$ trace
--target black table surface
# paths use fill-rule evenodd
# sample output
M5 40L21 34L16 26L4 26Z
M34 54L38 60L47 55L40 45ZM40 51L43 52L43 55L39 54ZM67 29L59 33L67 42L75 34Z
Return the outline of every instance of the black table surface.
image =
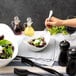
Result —
M27 66L28 67L30 66L28 64L24 64L19 61L12 61L11 63L6 66L8 67L10 67L14 66L15 67L16 66L23 67ZM16 74L12 73L0 73L0 76L18 76ZM54 62L53 66L59 66L57 62ZM44 73L43 72L43 76L51 76L51 75ZM68 76L65 72L64 74L63 72L64 76ZM30 76L37 76L35 75L27 75Z

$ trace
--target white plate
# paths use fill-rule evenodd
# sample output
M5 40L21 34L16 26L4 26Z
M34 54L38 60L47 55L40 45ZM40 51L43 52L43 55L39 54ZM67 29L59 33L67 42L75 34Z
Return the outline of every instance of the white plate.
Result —
M13 32L8 25L1 23L0 24L0 36L3 35L4 35L4 38L12 42L12 44L14 47L14 53L12 57L13 58L7 59L0 59L0 67L4 66L11 62L16 56L18 52L18 46L16 41L15 36Z

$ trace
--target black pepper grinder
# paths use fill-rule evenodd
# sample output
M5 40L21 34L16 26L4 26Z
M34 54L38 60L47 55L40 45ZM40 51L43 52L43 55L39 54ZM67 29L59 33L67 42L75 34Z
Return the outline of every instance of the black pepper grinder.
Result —
M16 35L20 35L22 32L21 22L18 16L15 16L13 21L11 22L12 26L12 28L14 32Z
M69 49L68 54L68 62L66 70L66 73L70 75L68 76L76 76L76 48L71 48L73 49Z
M64 40L65 41L61 41L59 45L60 47L61 52L60 53L58 61L58 64L61 66L66 66L68 61L67 53L70 46L70 43L68 41Z

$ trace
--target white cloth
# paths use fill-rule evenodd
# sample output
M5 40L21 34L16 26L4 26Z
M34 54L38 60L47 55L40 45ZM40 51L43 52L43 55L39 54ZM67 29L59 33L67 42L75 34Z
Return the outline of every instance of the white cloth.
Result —
M37 52L30 50L30 48L24 43L24 39L27 40L28 39L27 35L22 41L19 46L19 51L18 55L22 56L27 57L30 59L31 59L36 62L40 64L47 65L52 65L54 61L55 51L55 43L56 45L55 39L51 38L49 43L47 47L41 51ZM41 33L40 31L34 33L38 34L37 35Z
M21 43L20 41L19 50L19 51L18 55L22 56L27 57L35 62L36 62L43 65L48 65L53 66L51 65L55 62L53 61L58 61L58 59L60 52L59 44L60 42L61 41L65 39L66 39L67 35L65 36L61 34L56 34L58 35L53 36L52 35L48 46L43 50L39 52L35 52L29 49L27 45L26 46L23 39ZM76 44L76 39L72 41L69 41L72 47L73 45L75 48ZM37 36L40 32L41 31L38 31L34 33L37 33ZM27 38L29 37L25 36L25 40L27 40Z
M31 59L34 59L32 60L40 63L46 65L46 62L48 66L49 63L50 61L54 59L55 51L55 40L53 39L51 39L49 45L43 50L39 52L35 52L29 49L27 45L24 45L26 44L22 41L21 45L19 47L19 54L18 55L27 57ZM49 60L49 62L47 61ZM50 62L50 64L51 64L51 63Z

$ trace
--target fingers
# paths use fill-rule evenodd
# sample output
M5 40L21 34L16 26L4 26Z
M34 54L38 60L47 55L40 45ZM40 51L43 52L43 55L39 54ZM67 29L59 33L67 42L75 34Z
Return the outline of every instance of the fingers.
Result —
M46 22L45 25L46 27L51 28L53 26L55 26L56 22Z
M51 19L46 18L45 23L46 28L50 28L54 25L55 25L56 22L52 21L53 16Z
M45 22L45 26L48 27L49 26L50 28L50 25L48 23L50 22L48 18L46 18Z
M59 26L63 25L63 20L52 16L49 20L47 17L45 21L45 25L47 28L51 28L53 26Z

